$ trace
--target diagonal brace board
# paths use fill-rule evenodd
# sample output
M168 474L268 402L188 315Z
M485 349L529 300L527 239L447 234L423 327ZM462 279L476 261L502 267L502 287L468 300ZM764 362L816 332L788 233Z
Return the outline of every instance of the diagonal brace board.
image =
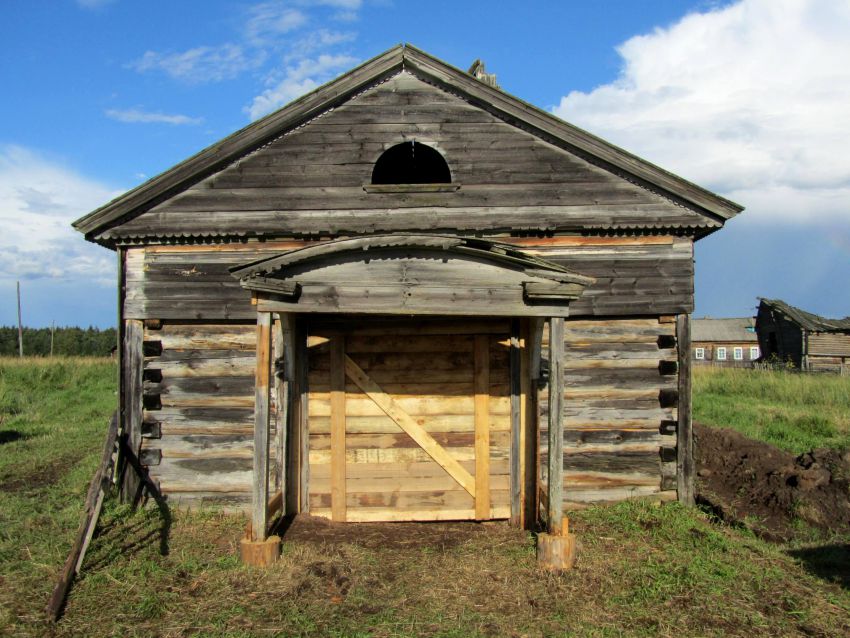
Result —
M346 354L345 359L345 372L358 387L364 392L405 432L474 498L475 494L475 478L465 469L422 427L405 411Z

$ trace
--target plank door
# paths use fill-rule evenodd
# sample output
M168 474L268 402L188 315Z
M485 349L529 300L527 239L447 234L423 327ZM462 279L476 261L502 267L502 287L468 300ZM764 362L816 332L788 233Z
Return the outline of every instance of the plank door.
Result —
M452 322L399 322L388 324L361 324L360 328L347 330L314 328L308 341L309 510L312 514L350 522L390 521L483 520L510 517L510 455L511 421L508 326L503 322Z

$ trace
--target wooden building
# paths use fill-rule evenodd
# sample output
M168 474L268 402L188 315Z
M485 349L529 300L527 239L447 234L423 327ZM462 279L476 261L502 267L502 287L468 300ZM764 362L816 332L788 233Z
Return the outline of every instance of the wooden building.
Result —
M754 317L731 318L704 318L692 319L692 356L694 365L710 365L724 367L751 367L753 363L760 358L760 350L756 333Z
M848 373L850 361L850 316L843 319L828 319L800 309L779 300L761 298L756 323L759 342L765 360L791 364L803 371Z
M122 424L128 444L168 502L251 510L255 538L265 536L269 517L281 508L347 521L507 519L526 526L541 518L558 530L562 508L635 497L691 500L692 454L690 427L689 315L693 307L693 242L719 229L742 208L500 91L493 82L456 69L411 46L396 47L208 148L74 223L87 239L117 251L120 274ZM132 473L124 488L137 489Z

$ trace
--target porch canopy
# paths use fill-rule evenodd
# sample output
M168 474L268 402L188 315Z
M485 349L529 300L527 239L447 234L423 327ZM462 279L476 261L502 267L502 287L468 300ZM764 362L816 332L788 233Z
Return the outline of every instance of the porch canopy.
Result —
M559 265L522 252L510 245L477 238L467 238L449 235L391 234L333 240L266 259L232 268L231 273L255 297L258 312L278 312L535 317L567 317L569 301L578 298L593 278L581 275Z

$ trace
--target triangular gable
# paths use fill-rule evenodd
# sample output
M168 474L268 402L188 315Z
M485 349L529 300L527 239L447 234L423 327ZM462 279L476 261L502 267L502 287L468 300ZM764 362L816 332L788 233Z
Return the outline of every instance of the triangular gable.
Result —
M467 74L409 46L396 47L274 113L254 123L75 222L74 226L89 238L106 243L113 241L121 232L105 232L130 220L164 202L291 130L320 115L347 102L367 89L402 71L406 71L494 116L615 174L640 187L661 195L692 217L689 222L673 221L669 228L703 227L702 235L721 226L723 222L741 210L739 206L702 189L519 100L487 85ZM617 230L630 227L641 228L640 218L609 226ZM205 235L225 234L240 235L239 229L223 230L213 225ZM124 236L145 237L145 232L134 231ZM166 237L170 234L160 230L156 234ZM158 225L168 227L167 219ZM645 227L660 227L659 222Z

